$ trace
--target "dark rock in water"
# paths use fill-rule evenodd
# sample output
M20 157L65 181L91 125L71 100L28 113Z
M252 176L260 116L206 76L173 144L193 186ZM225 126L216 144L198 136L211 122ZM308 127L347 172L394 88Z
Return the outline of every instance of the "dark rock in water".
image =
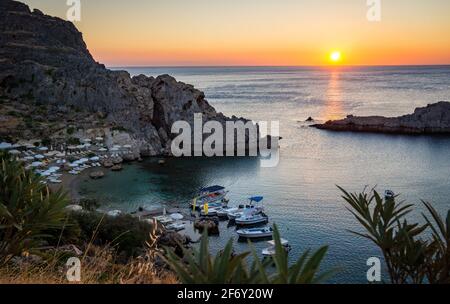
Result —
M209 234L219 234L219 220L218 218L204 217L205 218L200 218L195 220L194 223L194 228L200 230L198 231L203 232L206 228Z
M96 171L89 174L90 178L95 179L99 179L103 178L105 174L103 173L105 172L100 171Z
M20 2L9 0L0 0L0 95L20 105L27 101L27 106L42 105L58 108L68 108L72 110L58 113L71 120L74 116L74 109L94 114L101 113L97 121L91 124L115 125L130 135L126 142L133 146L133 153L148 156L170 154L171 140L177 135L170 132L173 122L183 120L193 125L195 113L202 113L204 121L215 120L223 124L227 121L248 120L235 118L228 118L214 109L205 98L205 94L192 86L178 81L168 75L162 75L155 78L142 75L131 77L127 71L114 71L106 69L104 65L96 62L88 50L81 34L72 23L55 17L48 16L37 10L31 12L28 6ZM28 128L27 133L34 132L34 128Z
M309 122L311 122L315 120L311 117L309 117L304 121Z
M120 165L115 165L112 167L111 168L112 171L119 171L123 170L123 169L122 165L118 164Z
M102 166L106 168L110 168L114 166L114 163L110 160L103 160L101 164L102 164Z
M347 131L366 132L385 133L408 134L450 134L450 102L441 101L415 110L413 114L390 118L388 117L377 116L361 117L350 115L346 118L341 120L329 121L324 124L317 124L311 126L320 129L338 131Z

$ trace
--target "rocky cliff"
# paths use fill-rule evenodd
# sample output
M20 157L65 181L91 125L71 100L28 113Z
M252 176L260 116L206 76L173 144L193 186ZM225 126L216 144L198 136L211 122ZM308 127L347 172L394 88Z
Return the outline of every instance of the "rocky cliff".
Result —
M341 120L329 121L324 124L316 124L311 126L321 129L337 131L347 131L368 132L387 133L410 134L450 134L450 102L446 102L442 101L428 106L416 109L413 114L406 115L398 117L383 117L379 116L359 117L350 115L346 118Z
M9 0L0 0L0 104L3 109L0 113L0 122L3 130L8 130L18 137L48 136L52 138L57 134L64 135L69 124L81 132L101 133L112 128L123 131L122 138L126 138L138 151L145 155L154 155L167 153L171 140L170 128L174 121L185 120L193 123L193 113L203 113L205 120L213 119L222 122L231 119L218 112L207 102L204 94L190 85L179 82L166 74L155 78L142 75L131 77L126 71L113 71L106 69L104 65L96 62L88 50L81 34L72 23L46 15L38 10L31 11L26 4ZM40 130L37 136L35 130Z

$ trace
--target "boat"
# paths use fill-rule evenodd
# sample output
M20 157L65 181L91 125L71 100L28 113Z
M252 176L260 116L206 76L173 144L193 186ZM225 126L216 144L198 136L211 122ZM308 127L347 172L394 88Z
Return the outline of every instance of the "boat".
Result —
M233 213L233 214L243 209L237 207L233 207L225 206L216 209L217 216L222 217L223 217L227 218L229 213Z
M171 224L166 226L166 229L169 230L176 231L180 231L185 229L185 224L181 223L173 223Z
M153 218L162 224L168 224L173 222L174 221L170 216L162 215L161 216L157 216Z
M262 255L265 257L271 257L276 254L275 243L274 239L267 242L270 246L262 250ZM284 239L280 239L281 243L281 244L287 253L291 250L291 246L290 246L288 241Z
M273 231L273 229L269 227L263 227L261 228L255 228L243 229L237 230L237 235L238 233L239 237L246 238L263 238L272 237Z
M211 204L216 203L221 204L217 206L218 207L227 203L225 196L229 192L225 190L225 187L220 186L216 185L216 186L207 187L203 188L200 189L198 194L197 197L195 197L191 203L192 208L194 206L197 208L201 208L204 204L208 204L209 207L215 207Z
M241 217L246 214L258 214L263 212L264 208L261 202L262 202L263 198L262 196L254 196L256 197L251 197L247 200L249 200L248 205L240 207L236 210L230 210L227 215L230 220L232 220Z
M261 213L257 213L259 214L245 214L235 219L235 223L238 225L254 225L258 224L267 223L268 222L268 218L265 214Z
M386 190L385 193L385 199L387 200L396 198L395 197L395 193L391 190Z
M203 207L201 210L200 213L202 216L216 216L217 214L217 210L220 208L218 207L208 207L208 212L206 213Z

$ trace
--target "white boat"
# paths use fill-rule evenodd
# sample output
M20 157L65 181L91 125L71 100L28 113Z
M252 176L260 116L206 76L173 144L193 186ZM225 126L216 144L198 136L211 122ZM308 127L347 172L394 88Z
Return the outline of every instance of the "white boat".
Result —
M167 230L180 231L185 229L185 224L181 223L173 223L171 224L166 226L166 228Z
M108 211L106 214L107 216L114 217L120 216L122 213L122 211L120 210L111 210L113 211Z
M263 227L261 228L257 228L243 229L237 230L237 235L238 233L239 237L246 238L263 238L272 237L273 231L273 229L269 227Z
M252 197L248 198L249 202L244 208L239 208L236 210L230 210L227 215L229 219L232 220L241 217L245 215L262 213L264 210L264 208L261 202L262 202L263 198L262 196L255 196L257 197Z
M270 246L262 250L262 255L266 257L270 257L276 254L275 245L275 241L273 240L270 241L268 241L268 243ZM282 245L286 252L288 252L292 249L291 248L288 241L284 239L280 239Z
M243 209L241 209L236 207L232 207L224 206L225 207L217 208L216 210L217 216L222 217L228 217L228 214L231 213L233 214Z
M166 224L172 223L174 220L169 216L161 215L163 216L158 216L154 217L154 219L161 223L165 225Z
M385 198L386 200L391 199L393 199L395 197L395 193L391 190L386 190L385 193Z
M200 214L203 216L215 216L217 215L217 211L218 211L220 207L216 207L210 208L209 206L208 211L207 215L203 207L201 211L200 210Z
M238 225L254 225L259 224L266 223L268 222L268 218L266 215L262 214L255 214L245 215L244 213L244 215L235 219L235 223Z

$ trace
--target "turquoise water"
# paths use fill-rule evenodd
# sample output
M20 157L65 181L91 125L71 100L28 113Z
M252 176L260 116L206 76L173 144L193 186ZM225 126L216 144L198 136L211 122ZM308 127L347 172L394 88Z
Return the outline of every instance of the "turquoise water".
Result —
M308 248L317 248L322 245L330 245L324 267L340 267L340 271L330 282L347 283L365 282L367 258L381 254L369 242L351 234L347 230L360 230L359 226L346 209L336 184L352 191L360 191L367 185L374 186L381 192L388 188L402 194L402 198L417 205L417 211L411 216L421 222L421 199L430 201L443 215L450 207L450 138L435 136L409 136L328 132L310 128L303 121L309 116L322 120L344 116L348 113L367 115L377 114L391 116L409 113L416 107L440 100L450 100L450 67L421 68L417 67L390 68L348 68L337 70L298 68L141 68L127 69L133 74L143 73L150 75L169 73L204 90L210 103L225 114L241 116L256 120L279 120L282 139L279 165L274 168L261 168L257 158L205 158L169 159L163 167L154 159L126 166L122 173L110 172L103 180L82 182L80 187L82 194L99 198L106 208L132 211L139 207L181 206L192 197L196 189L206 185L221 184L229 189L231 202L241 202L250 195L265 195L265 207L272 223L277 223L283 235L293 246L291 257ZM210 238L213 250L221 249L230 237L236 240L235 227L227 227L224 222L220 236ZM247 250L246 243L236 243L236 251ZM258 251L266 246L263 242L256 244Z

